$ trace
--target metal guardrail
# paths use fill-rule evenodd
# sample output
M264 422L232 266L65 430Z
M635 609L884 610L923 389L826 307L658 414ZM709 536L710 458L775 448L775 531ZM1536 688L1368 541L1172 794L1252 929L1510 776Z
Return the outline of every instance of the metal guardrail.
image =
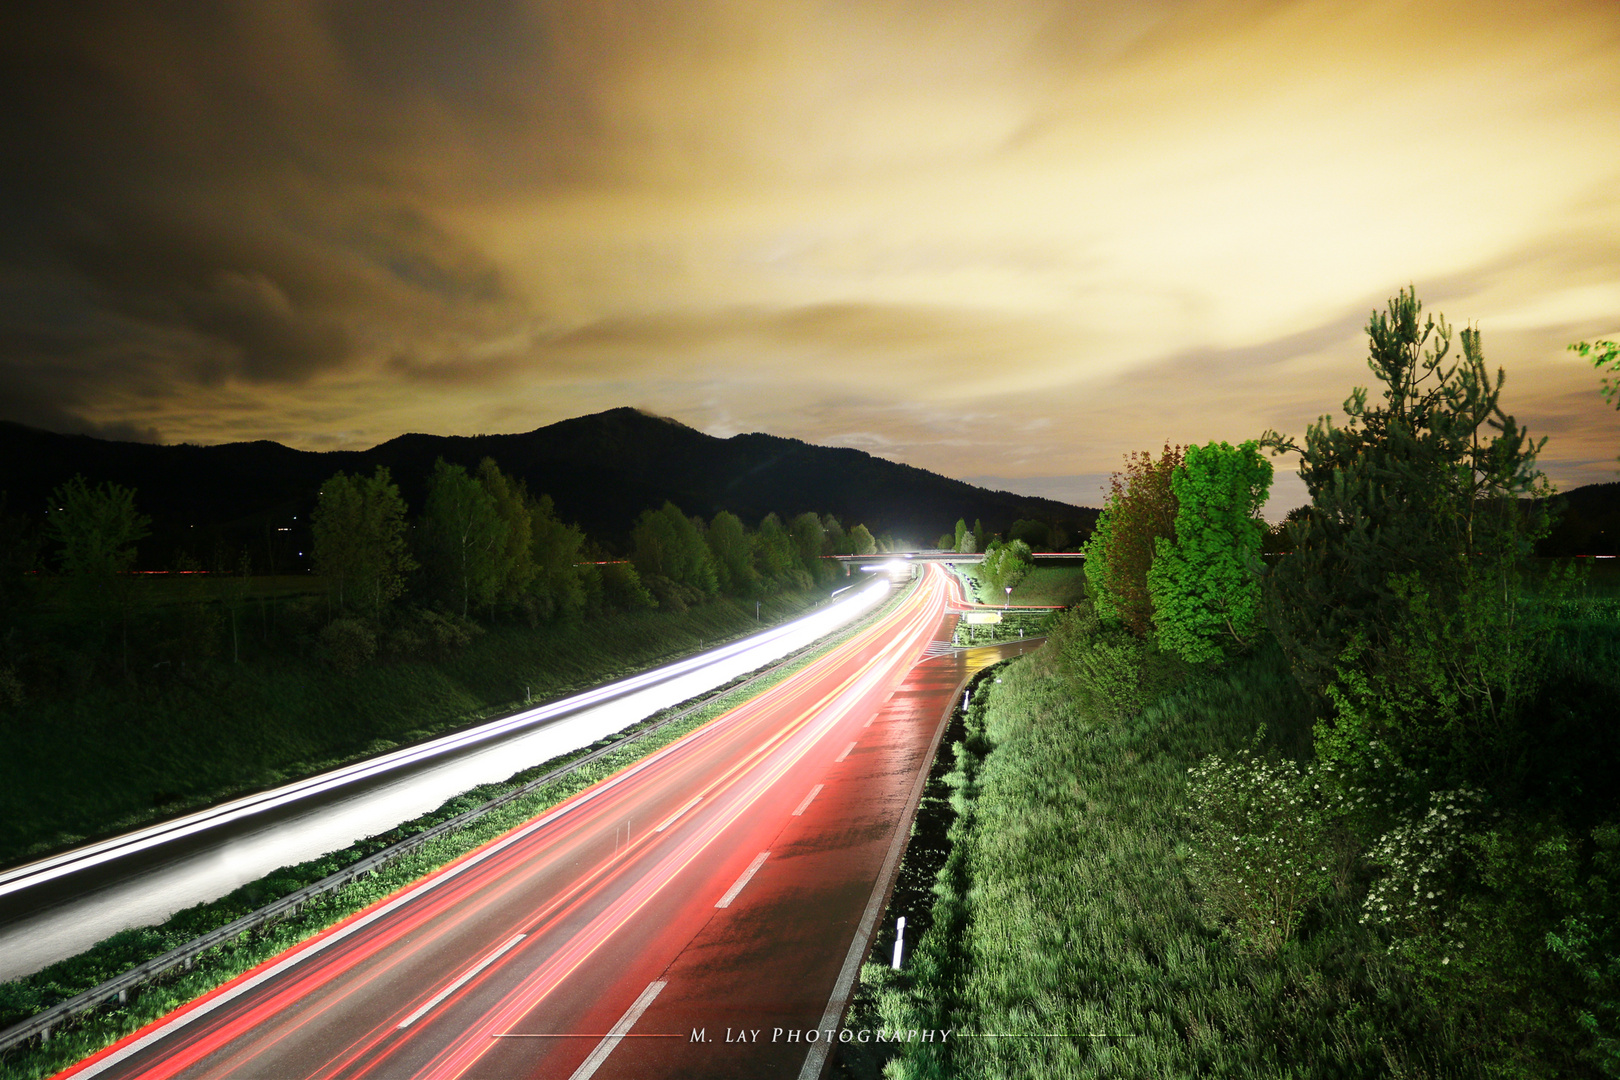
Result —
M433 839L464 826L611 753L685 718L726 696L749 687L821 647L821 640L813 642L730 687L723 687L692 705L611 743L505 793L374 852L346 867L224 925L112 978L0 1032L0 1053L34 1038L49 1044L51 1032L72 1018L130 998L130 991L180 967L188 968L201 954L269 923L298 914L308 902L376 871Z
M116 1001L126 1002L130 992L177 968L190 968L199 955L257 928L298 913L311 900L345 886L406 855L436 837L452 832L495 810L625 746L685 718L724 697L750 686L822 646L817 640L745 680L719 690L690 707L606 745L521 786L386 847L325 878L304 887L162 955L146 961L93 988L49 1008L0 1032L0 1053L36 1037L47 1043L52 1031L70 1019Z

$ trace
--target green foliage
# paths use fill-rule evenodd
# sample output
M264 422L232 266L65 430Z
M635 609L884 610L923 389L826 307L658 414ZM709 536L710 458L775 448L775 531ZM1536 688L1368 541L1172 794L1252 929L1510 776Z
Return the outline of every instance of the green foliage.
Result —
M1564 916L1557 928L1546 933L1546 947L1560 962L1567 964L1579 988L1575 1022L1591 1041L1582 1057L1603 1076L1620 1078L1620 823L1610 822L1592 829L1593 854L1587 879L1576 893L1576 910Z
M63 574L76 581L103 582L133 569L138 541L148 536L151 519L136 510L134 490L104 482L92 488L81 474L72 478L51 493L45 520L47 534L60 544L59 563Z
M1580 342L1569 345L1568 350L1577 352L1581 357L1589 357L1594 367L1600 371L1620 372L1620 342L1600 340L1595 342ZM1620 379L1606 375L1602 381L1601 391L1604 399L1620 410Z
M829 513L822 518L823 538L822 555L843 555L853 553L848 549L846 533L839 519L834 515Z
M1513 590L1505 599L1494 582L1481 582L1460 592L1450 610L1437 604L1416 574L1394 577L1391 588L1405 610L1380 663L1366 662L1366 637L1354 631L1324 694L1334 707L1333 715L1318 724L1317 757L1354 775L1366 773L1369 757L1388 757L1410 772L1426 772L1435 786L1479 785L1503 794L1523 786L1529 745L1536 737L1536 702L1555 637L1556 603L1568 584L1556 575L1550 587L1552 603L1523 603Z
M428 479L426 502L420 528L425 554L423 562L429 573L432 591L440 598L448 601L466 618L472 609L491 605L498 594L506 568L502 557L508 549L501 510L490 492L461 466L448 464L440 457Z
M1184 665L1174 656L1163 654L1118 626L1102 622L1091 605L1081 603L1056 622L1048 638L1065 662L1065 669L1075 693L1094 717L1109 722L1120 722L1138 715L1148 702L1185 678Z
M526 689L541 700L590 686L759 629L754 605L719 599L679 614L642 607L589 619L555 620L535 628L511 624L484 629L454 612L405 607L378 636L378 655L348 676L325 661L325 599L307 596L275 614L278 632L306 638L306 662L290 650L236 665L220 665L154 686L94 685L77 694L30 694L26 721L0 713L0 866L24 861L98 835L135 828L152 820L307 776L438 734L453 731L524 702ZM763 600L764 625L801 612L810 598L792 593ZM628 564L600 569L635 572Z
M914 947L904 970L881 976L878 1021L911 1029L953 1027L961 1033L1119 1035L1113 1038L954 1038L945 1045L906 1044L886 1076L983 1080L1008 1077L1097 1078L1128 1076L1479 1076L1478 1069L1452 1031L1443 1029L1358 918L1360 905L1330 889L1300 924L1294 939L1268 955L1208 926L1191 876L1183 805L1192 766L1206 753L1232 754L1243 747L1259 721L1288 742L1305 735L1298 718L1308 707L1275 649L1263 648L1153 703L1136 720L1105 724L1071 693L1061 665L1041 652L996 671L1003 680L983 694L986 749L975 773L972 826L951 853L964 871L956 879L942 874L935 926Z
M1326 683L1353 631L1361 631L1365 642L1364 662L1376 667L1388 652L1405 607L1394 582L1404 575L1420 574L1427 594L1443 611L1453 607L1460 592L1478 580L1505 579L1547 528L1544 511L1526 512L1519 499L1542 490L1535 460L1539 448L1500 407L1502 372L1493 379L1485 365L1478 330L1462 331L1463 359L1448 366L1451 329L1443 320L1420 320L1421 305L1412 292L1404 289L1383 314L1373 313L1367 328L1370 344L1369 367L1381 384L1380 401L1370 405L1366 388L1355 388L1344 406L1349 423L1340 429L1326 416L1309 429L1303 446L1268 431L1261 445L1301 453L1300 475L1312 497L1312 508L1290 531L1294 552L1269 575L1272 624L1308 687Z
M1171 487L1177 506L1173 540L1158 536L1147 582L1159 644L1193 664L1222 660L1228 647L1249 647L1257 633L1260 609L1259 556L1267 525L1258 515L1269 491L1273 470L1252 441L1235 448L1223 442L1187 448L1183 463L1171 473Z
M1137 638L1147 638L1153 626L1153 604L1147 576L1160 540L1174 540L1177 503L1170 479L1182 461L1183 449L1166 444L1157 462L1146 451L1129 454L1124 471L1113 474L1107 501L1087 548L1087 588L1100 618L1119 621Z
M513 602L526 593L537 574L533 546L533 503L522 480L506 477L491 458L485 457L480 464L475 477L492 501L500 526L491 555L497 579L493 591L492 601Z
M686 588L675 594L684 603L714 595L719 589L714 559L697 525L672 503L666 501L662 508L643 512L633 531L634 550L632 560L637 571L649 585L660 578Z
M1229 761L1213 754L1189 771L1188 813L1200 836L1186 864L1215 920L1230 928L1240 947L1271 954L1294 936L1309 906L1318 900L1332 883L1329 818L1322 789L1310 769L1303 771L1291 760L1267 760L1249 747Z
M1014 540L1004 544L993 543L978 568L980 578L990 586L992 593L1003 592L1010 587L1016 587L1033 568L1030 546L1022 540Z
M585 609L587 601L586 575L580 564L586 537L577 526L562 522L556 515L553 502L548 494L528 501L530 553L533 575L528 588L528 596L533 598L536 616L541 619L576 615Z
M1110 586L1112 575L1108 561L1113 529L1113 516L1105 510L1099 517L1085 548L1084 569L1087 597L1097 618L1105 624L1118 624L1123 617L1116 596Z
M135 508L135 491L105 482L91 488L82 475L76 475L51 493L45 519L46 534L60 544L59 567L67 581L67 600L84 618L105 628L116 619L119 626L121 664L125 679L130 678L129 629L142 582L132 573L138 542L149 535L150 519Z
M657 607L659 602L644 585L634 565L630 563L609 563L589 569L596 570L601 586L603 600L610 609L625 612Z
M361 621L351 618L341 618L332 621L321 631L321 640L326 660L335 669L345 675L354 675L375 655L377 648L376 636L371 629Z
M406 542L406 506L386 467L379 466L371 477L348 477L341 471L322 485L311 521L315 569L329 582L340 610L346 610L351 601L376 618L381 618L390 603L404 591L405 575L417 567Z
M1387 935L1389 953L1411 974L1432 1009L1446 1018L1501 1077L1548 1077L1578 1075L1593 1067L1605 1075L1617 1075L1615 1031L1619 964L1615 958L1616 934L1611 924L1594 935L1600 919L1614 914L1613 893L1620 881L1613 863L1613 825L1593 831L1599 854L1584 882L1580 844L1568 830L1553 822L1528 820L1490 810L1490 801L1476 789L1436 792L1427 810L1392 829L1374 845L1368 856L1383 873L1367 893L1362 920Z
M754 566L754 546L740 519L728 511L722 511L712 520L704 538L712 554L720 591L730 596L753 597L760 589L760 575Z
M805 512L794 517L788 526L788 532L792 540L794 552L798 564L813 582L819 583L830 579L834 571L831 565L821 559L825 529L820 519L814 512Z
M868 556L876 554L878 550L877 543L868 529L864 524L857 524L847 533L847 544L850 554L861 556Z
M1007 532L1008 541L1017 540L1023 541L1033 551L1056 550L1062 546L1052 542L1052 532L1060 532L1044 522L1027 519L1014 520Z

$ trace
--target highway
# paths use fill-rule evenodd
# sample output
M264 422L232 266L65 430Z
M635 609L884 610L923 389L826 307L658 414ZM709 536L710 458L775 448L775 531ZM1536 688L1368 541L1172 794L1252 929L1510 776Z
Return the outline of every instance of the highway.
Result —
M62 1074L84 1077L204 1078L711 1077L817 1076L826 1060L827 1042L807 1033L835 1027L883 902L945 715L969 672L1027 644L957 653L947 649L956 585L939 567L928 567L918 588L875 625L793 676L679 741Z
M472 728L0 872L0 980L16 978L75 954L121 929L156 924L182 908L222 896L246 882L395 827L481 784L504 781L516 772L590 744L662 710L710 691L748 672L765 667L868 613L889 595L888 574L878 574L827 605L794 620L688 658Z

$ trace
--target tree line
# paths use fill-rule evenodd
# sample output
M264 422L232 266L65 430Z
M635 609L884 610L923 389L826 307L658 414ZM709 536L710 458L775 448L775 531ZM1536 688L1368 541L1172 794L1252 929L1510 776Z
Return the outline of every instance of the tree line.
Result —
M529 624L656 608L678 612L717 597L750 600L826 585L839 570L825 555L871 555L890 548L892 540L828 514L768 515L751 528L727 510L706 522L669 502L639 515L627 551L618 557L558 516L552 500L486 459L473 471L440 459L429 476L423 506L413 515L386 466L366 475L336 474L321 484L310 519L312 563L325 596L267 597L255 583L247 551L224 580L184 574L158 585L136 570L138 545L151 534L151 519L139 510L135 490L78 476L53 491L41 523L9 510L0 495L0 706L22 703L30 685L70 690L110 677L126 683L196 667L224 652L238 661L245 645L290 647L350 671L379 653L432 654L455 648L493 621ZM173 570L200 571L199 561L182 552Z

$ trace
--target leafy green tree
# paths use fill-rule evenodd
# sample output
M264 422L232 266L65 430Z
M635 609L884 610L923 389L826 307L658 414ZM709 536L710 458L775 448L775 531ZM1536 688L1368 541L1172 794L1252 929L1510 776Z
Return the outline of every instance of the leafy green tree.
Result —
M813 583L829 579L833 572L831 567L823 562L821 558L825 531L821 520L814 512L807 512L798 515L789 523L788 531L792 539L796 558Z
M1013 540L1004 544L993 541L979 568L980 577L996 592L1002 592L1009 587L1015 587L1033 567L1030 546L1022 540Z
M1119 626L1123 620L1118 598L1112 587L1113 573L1109 563L1109 553L1113 538L1113 517L1107 506L1100 515L1084 548L1085 556L1083 566L1087 595L1096 618L1104 626Z
M955 551L956 540L953 534L949 533L942 533L937 542L938 549L945 552Z
M313 542L313 565L316 573L324 578L335 595L338 609L345 611L352 582L359 572L362 559L363 537L363 499L355 479L340 471L323 483L318 493L316 506L311 516L311 527Z
M863 524L856 524L847 535L847 544L850 553L859 556L869 556L878 552L877 544L867 527Z
M1268 527L1258 514L1269 492L1273 466L1259 453L1255 440L1234 447L1222 441L1187 448L1182 464L1170 476L1177 507L1174 525L1175 540L1158 537L1147 580L1159 645L1194 664L1222 660L1227 646L1248 647L1257 632L1260 616L1260 551Z
M837 517L829 513L822 518L823 533L823 542L822 555L844 555L852 553L848 550L845 530Z
M135 509L135 490L104 482L92 489L81 474L53 490L46 515L47 533L61 544L59 559L62 572L72 579L98 582L98 586L111 577L128 573L134 568L138 541L148 536L151 519Z
M950 550L961 552L963 551L962 544L964 536L969 532L967 525L964 519L959 518L955 526L953 541L948 546ZM976 547L968 550L973 551L978 551Z
M92 488L81 474L52 491L45 518L46 535L60 543L59 564L67 583L70 602L104 625L116 618L120 628L122 665L126 678L129 674L128 630L136 601L139 584L133 573L139 541L149 535L150 518L136 510L135 490L104 482Z
M536 573L533 557L531 502L523 480L505 475L491 458L486 457L480 463L476 478L492 500L501 523L500 534L492 554L497 566L498 581L495 590L494 601L513 603L525 595Z
M705 539L712 554L721 592L734 597L751 597L758 591L759 575L754 566L754 546L740 519L728 511L721 511L714 518L705 534Z
M643 511L632 532L634 549L632 560L643 580L651 585L654 579L660 577L695 590L703 596L713 596L719 588L713 557L696 524L671 502L666 501L661 509Z
M1454 612L1463 591L1487 586L1506 599L1516 595L1519 566L1547 525L1544 511L1521 506L1520 497L1548 492L1534 461L1540 448L1500 407L1502 371L1493 380L1484 362L1478 330L1462 331L1463 358L1447 365L1452 330L1443 320L1421 319L1421 304L1411 290L1404 290L1368 323L1369 367L1381 385L1380 400L1369 404L1367 388L1356 387L1344 406L1349 423L1340 428L1325 416L1309 429L1303 445L1269 431L1260 443L1276 452L1295 451L1302 455L1299 473L1313 499L1309 512L1291 524L1289 540L1294 550L1268 577L1272 625L1306 687L1319 688L1331 678L1353 634L1359 634L1361 663L1375 670L1399 650L1395 632L1409 611L1400 581L1418 581L1432 611Z
M314 566L334 591L340 612L353 603L365 605L379 619L387 607L403 591L405 575L415 568L406 537L406 506L386 467L379 466L370 477L349 477L340 471L321 486L312 520Z
M756 564L761 577L776 590L809 588L813 582L795 557L792 538L776 514L771 513L762 519L756 535Z
M388 606L404 592L407 575L417 567L409 549L406 503L386 467L378 466L371 476L358 481L362 504L362 528L366 544L356 580L360 593L374 618L381 619Z
M430 477L421 528L426 568L439 593L466 618L471 609L489 604L498 592L503 576L502 554L506 551L503 519L493 495L461 466L449 464L439 458Z
M583 610L587 602L587 579L580 565L586 538L577 526L562 522L556 515L553 501L548 494L528 501L530 556L533 574L528 587L537 604L536 614L540 617L574 614Z
M1146 638L1152 629L1153 607L1147 577L1160 539L1174 539L1177 504L1170 477L1182 462L1183 449L1166 444L1157 461L1146 451L1128 455L1125 470L1111 476L1109 497L1088 546L1086 574L1088 591L1098 616L1108 622L1119 621L1137 638Z

